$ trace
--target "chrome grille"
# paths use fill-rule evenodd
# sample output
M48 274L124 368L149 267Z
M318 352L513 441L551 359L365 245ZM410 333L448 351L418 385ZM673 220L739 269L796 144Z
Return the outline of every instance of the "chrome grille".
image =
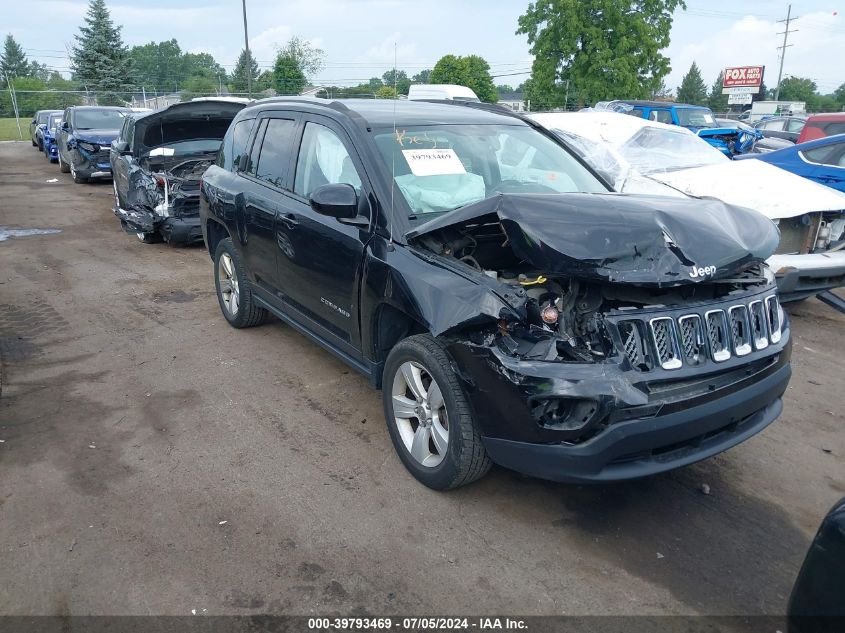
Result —
M710 347L711 355L714 361L721 362L729 359L731 355L727 319L724 310L714 310L706 313L706 318L708 337Z
M657 361L663 369L676 369L682 366L682 362L680 358L680 352L678 348L678 338L676 333L674 320L668 317L654 318L650 321L650 325L657 356Z
M701 313L688 314L675 318L671 316L656 317L647 321L625 317L615 322L624 354L633 367L640 371L648 371L658 366L663 369L672 370L687 366L696 366L709 361L724 362L734 356L741 357L779 342L782 337L782 313L776 296L772 295L762 300L751 301L748 305L743 304L733 305L726 309L716 309Z
M741 305L729 307L728 314L730 323L733 349L737 356L743 356L749 354L752 350L749 320L747 306Z
M749 304L749 314L751 333L751 337L757 350L765 349L768 345L768 328L763 301L754 301Z
M706 353L706 348L702 326L701 318L697 315L687 315L682 317L678 320L679 326L679 330L684 361L690 365L697 365L704 361Z
M781 338L781 326L782 328L779 303L776 296L772 295L765 299L765 304L766 308L770 339L772 343L778 343Z

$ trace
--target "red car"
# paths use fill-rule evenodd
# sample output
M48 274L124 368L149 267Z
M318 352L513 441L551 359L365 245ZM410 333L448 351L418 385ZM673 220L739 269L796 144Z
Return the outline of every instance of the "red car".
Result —
M810 115L797 140L797 143L801 143L822 138L833 135L845 133L845 112L838 113L827 113Z

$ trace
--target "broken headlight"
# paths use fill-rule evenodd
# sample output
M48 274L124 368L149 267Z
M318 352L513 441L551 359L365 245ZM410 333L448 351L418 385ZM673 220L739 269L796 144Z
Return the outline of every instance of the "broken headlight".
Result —
M95 144L88 143L83 141L77 141L77 147L84 150L88 152L95 153L99 151L99 146Z

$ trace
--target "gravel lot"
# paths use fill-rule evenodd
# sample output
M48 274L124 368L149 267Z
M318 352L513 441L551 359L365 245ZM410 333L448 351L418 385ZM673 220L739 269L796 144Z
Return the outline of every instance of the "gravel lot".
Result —
M0 405L0 614L189 614L313 613L717 614L782 614L796 572L822 516L845 492L845 436L843 428L845 317L813 299L790 309L795 340L794 373L782 418L763 433L721 456L668 475L622 485L585 487L550 484L496 468L481 482L448 494L426 490L404 471L387 436L378 394L359 375L278 321L244 332L227 326L214 297L211 263L204 249L145 245L121 231L111 211L112 184L76 185L26 142L0 142L0 227L58 229L60 233L11 238L0 243L0 353L3 363Z

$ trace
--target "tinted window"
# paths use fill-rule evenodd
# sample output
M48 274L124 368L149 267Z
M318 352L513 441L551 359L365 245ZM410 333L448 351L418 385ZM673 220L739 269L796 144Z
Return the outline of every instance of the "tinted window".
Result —
M635 108L631 110L627 113L638 118L642 118L643 116L643 110L638 108Z
M842 151L845 143L836 143L834 144L816 148L802 152L803 157L809 162L819 164L842 166Z
M238 122L234 128L231 137L231 144L229 148L229 155L235 170L237 170L242 155L246 152L247 144L254 119L246 119Z
M322 125L310 122L306 126L303 136L297 163L294 192L306 198L318 187L325 184L347 183L360 190L361 180L341 139L330 129Z
M245 167L243 171L250 175L255 176L259 153L267 125L267 119L263 119L260 123Z
M774 130L779 131L783 129L783 120L769 120L771 121L766 121L762 123L759 127L763 129L770 130Z
M824 126L825 135L830 136L845 133L845 122L832 122Z
M289 150L295 125L294 120L273 118L268 120L258 158L256 174L259 179L264 180L278 187L283 187L283 179L290 155Z

